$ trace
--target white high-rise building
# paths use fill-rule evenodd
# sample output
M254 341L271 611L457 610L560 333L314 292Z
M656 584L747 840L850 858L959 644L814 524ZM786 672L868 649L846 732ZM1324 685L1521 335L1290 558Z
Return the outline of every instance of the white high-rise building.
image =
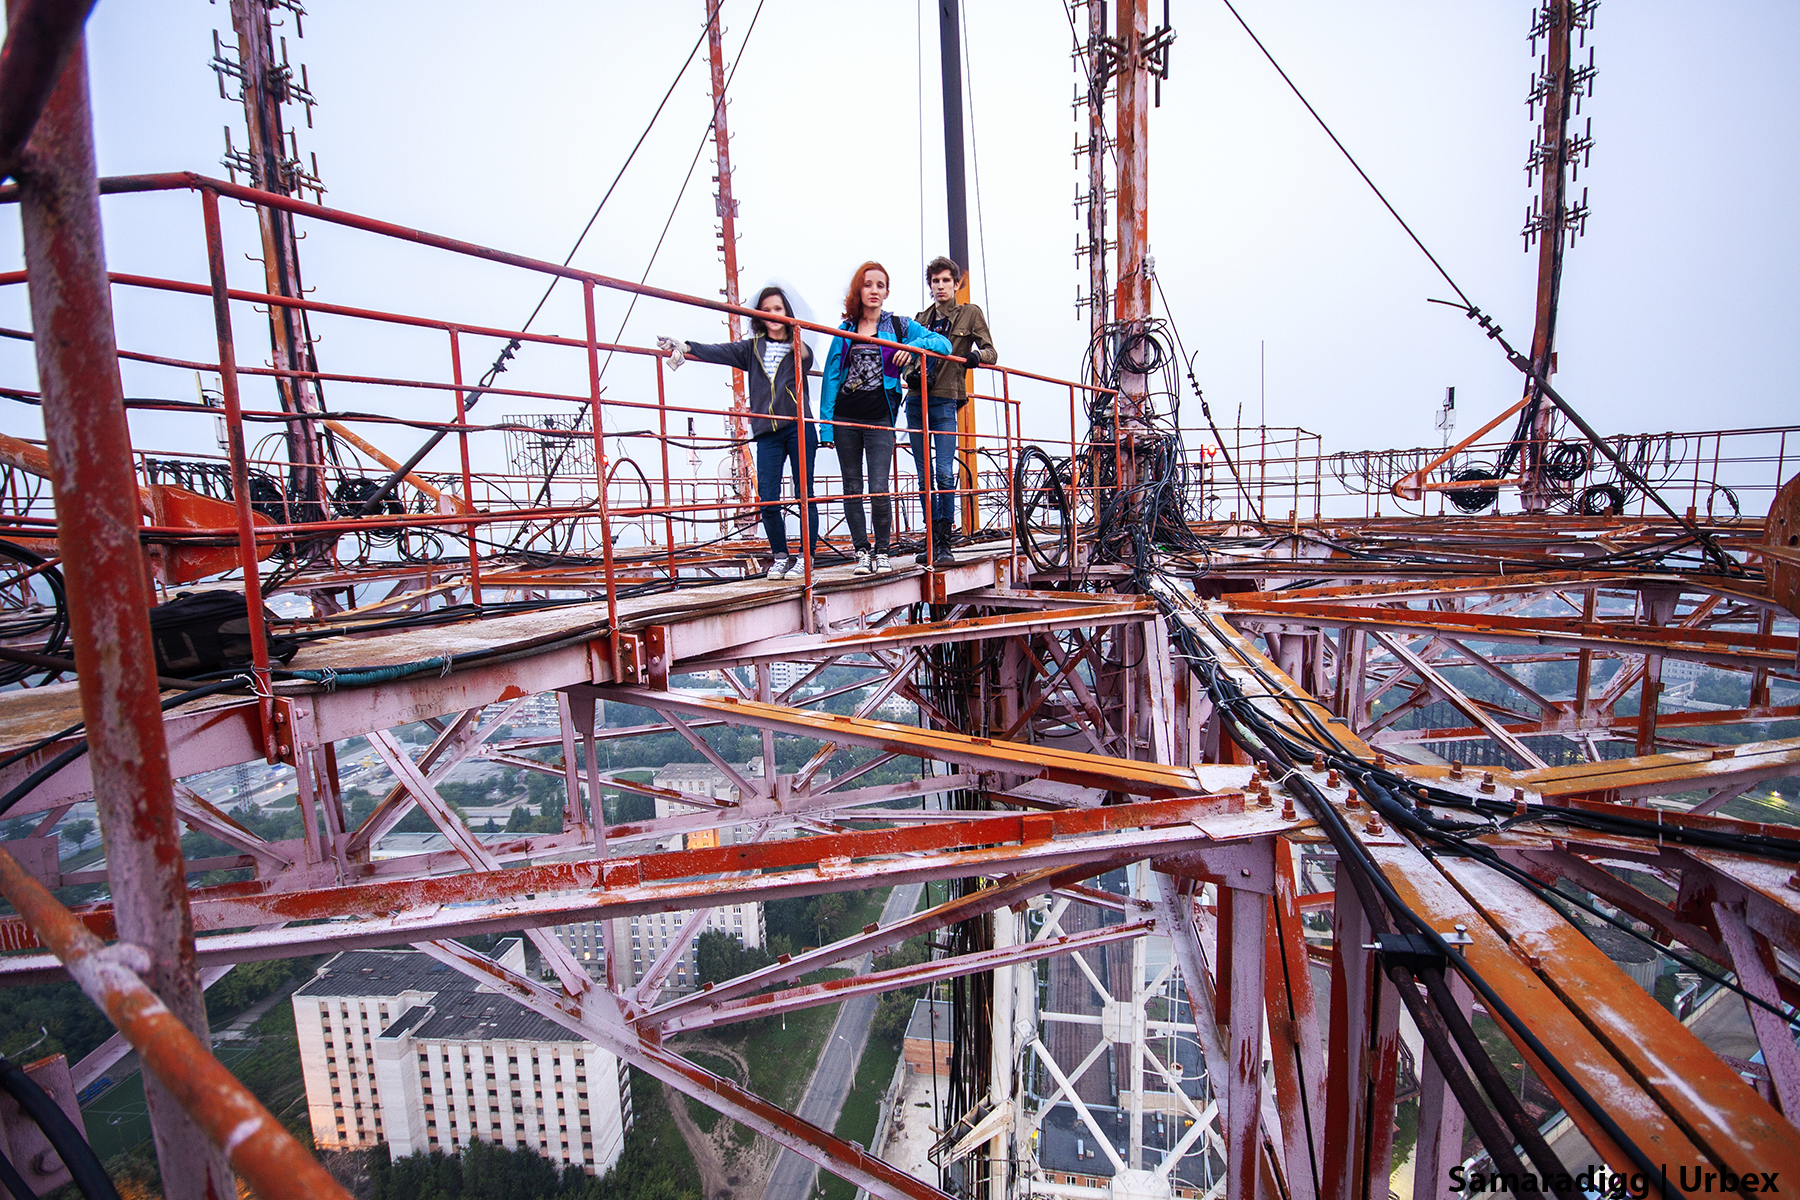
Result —
M707 913L704 924L694 930L663 977L663 987L684 990L699 986L693 961L700 934L709 931L729 933L743 947L759 947L765 944L764 912L760 901L721 904ZM692 912L679 911L642 914L616 920L622 937L629 936L629 959L620 958L619 963L630 962L630 983L636 985L681 934ZM740 800L739 790L717 766L703 762L666 764L653 778L654 787L691 795L702 801L735 804ZM556 934L596 979L603 976L607 921L589 921L553 927ZM656 850L713 848L722 844L719 828L701 828L684 834L676 831L656 842ZM689 807L660 795L655 798L655 816L659 820L701 812L711 804ZM762 777L763 763L759 755L735 769L747 781ZM734 830L728 825L723 832L726 845L733 840Z
M334 957L292 997L314 1143L324 1149L367 1147L386 1141L394 1158L432 1149L455 1153L475 1139L513 1148L528 1146L560 1165L575 1164L590 1173L603 1173L616 1162L633 1119L627 1070L617 1058L554 1022L418 951L348 951ZM523 942L510 938L495 957L516 971L525 971Z

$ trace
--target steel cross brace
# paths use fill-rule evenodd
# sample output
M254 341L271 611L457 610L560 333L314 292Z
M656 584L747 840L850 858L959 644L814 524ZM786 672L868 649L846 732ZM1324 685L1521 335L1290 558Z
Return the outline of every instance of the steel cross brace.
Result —
M714 1075L625 1028L613 1013L591 1012L578 999L561 995L456 942L434 941L415 944L415 948L498 991L599 1046L621 1060L765 1136L884 1200L951 1200L943 1192L902 1173L875 1157L755 1095L736 1083Z

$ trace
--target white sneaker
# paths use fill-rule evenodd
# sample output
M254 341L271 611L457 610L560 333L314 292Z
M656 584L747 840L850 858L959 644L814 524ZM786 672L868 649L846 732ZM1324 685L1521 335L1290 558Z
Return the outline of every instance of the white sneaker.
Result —
M873 573L889 573L892 569L889 557L886 553L879 553L874 556L872 569Z
M873 569L880 569L871 567L871 554L866 550L857 550L856 555L856 565L852 574L861 575L869 575Z
M779 558L772 561L765 577L769 580L776 581L783 580L793 568L795 560L791 557L785 559Z

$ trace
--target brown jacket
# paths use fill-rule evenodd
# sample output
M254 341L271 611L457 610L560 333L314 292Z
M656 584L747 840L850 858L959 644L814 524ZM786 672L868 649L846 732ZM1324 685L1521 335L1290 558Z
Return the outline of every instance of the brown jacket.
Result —
M950 340L952 353L959 358L965 358L971 353L977 353L983 363L991 364L997 361L997 355L985 317L980 307L972 303L959 305L952 303L941 305L934 305L918 313L914 320L945 335ZM965 399L965 370L954 364L938 359L929 393L934 398ZM908 391L914 395L919 391L917 374L908 376Z

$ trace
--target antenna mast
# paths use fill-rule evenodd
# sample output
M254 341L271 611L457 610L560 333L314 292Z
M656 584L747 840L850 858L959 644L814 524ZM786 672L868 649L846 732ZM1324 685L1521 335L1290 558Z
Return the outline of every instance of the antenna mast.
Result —
M1554 372L1556 323L1564 252L1584 230L1588 213L1585 188L1579 202L1569 205L1569 183L1587 159L1592 147L1591 116L1581 136L1569 138L1570 117L1579 113L1581 97L1591 94L1595 71L1591 47L1586 66L1572 67L1572 42L1577 36L1585 47L1585 34L1592 26L1597 0L1546 0L1535 15L1529 37L1534 53L1541 38L1547 42L1527 102L1534 114L1542 106L1542 119L1526 165L1528 181L1542 175L1539 194L1534 197L1522 232L1527 252L1536 241L1539 259L1535 321L1530 357L1535 377L1526 386L1531 423L1521 465L1521 506L1528 512L1544 512L1564 490L1546 470L1555 421L1555 407L1546 403L1537 378L1547 378Z
M735 227L737 204L732 194L720 10L724 0L704 0L707 12L707 33L710 63L710 88L713 101L713 132L716 158L715 205L720 224L718 234L726 281L722 293L728 305L741 305ZM756 495L750 449L745 375L734 368L731 372L733 399L727 418L727 430L734 444L731 453L734 480L740 504L754 504ZM736 313L728 313L726 319L731 340L741 338L743 319ZM799 343L796 330L796 355ZM795 357L798 370L801 358Z
M309 156L310 169L302 165L294 133L284 128L282 105L292 103L304 105L309 129L315 102L303 63L297 73L288 63L286 39L274 37L270 10L281 7L292 13L296 37L303 37L304 8L299 0L230 0L229 6L237 42L235 61L226 58L215 30L212 66L218 76L221 97L228 100L227 77L237 81L245 113L247 140L243 150L233 146L230 126L225 129L226 154L222 160L234 182L242 170L253 187L288 197L310 190L319 201L324 190L318 174L315 154ZM286 306L271 304L268 315L277 386L283 412L311 417L325 411L316 377L317 363L305 313ZM324 474L325 447L317 421L307 419L288 423L286 437L289 462L288 510L290 523L320 520L329 514L329 501ZM267 206L257 208L268 293L298 299L304 294L292 215Z

